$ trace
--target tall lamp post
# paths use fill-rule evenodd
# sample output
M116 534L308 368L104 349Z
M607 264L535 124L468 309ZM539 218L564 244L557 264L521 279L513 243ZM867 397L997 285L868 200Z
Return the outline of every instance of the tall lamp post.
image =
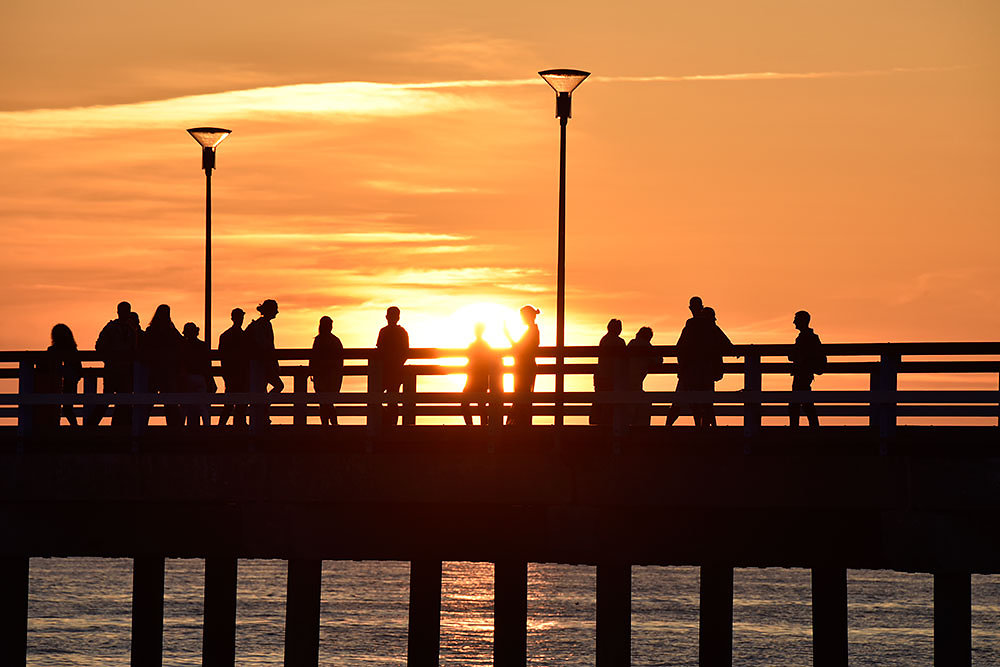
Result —
M555 388L556 394L555 417L555 426L563 426L564 399L565 291L565 211L566 129L568 120L571 116L571 93L591 74L585 71L570 69L551 69L538 72L540 76L556 91L556 114L560 123L560 152L558 230L556 329L556 344L557 350Z
M205 256L205 306L204 339L212 350L211 325L211 183L211 173L215 166L215 148L227 137L231 134L231 130L211 127L188 128L188 132L202 147L202 166L206 174L206 233Z

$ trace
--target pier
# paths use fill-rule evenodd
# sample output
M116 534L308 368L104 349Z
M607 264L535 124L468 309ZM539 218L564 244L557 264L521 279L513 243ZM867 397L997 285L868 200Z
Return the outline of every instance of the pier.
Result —
M132 665L159 665L162 645L164 559L205 558L204 665L235 665L237 559L274 558L288 561L285 665L317 665L319 644L320 568L323 560L398 560L411 562L408 665L437 665L442 561L483 561L495 563L495 665L526 665L527 563L538 562L597 565L597 666L630 664L630 569L633 565L700 566L700 664L710 666L732 663L733 568L792 567L812 570L814 665L847 665L847 569L860 568L933 573L935 665L971 665L971 574L1000 574L1000 389L1000 343L826 344L830 364L816 387L865 385L804 393L770 388L789 385L788 345L738 346L725 368L731 382L717 392L607 392L569 390L594 371L595 347L566 347L567 391L533 393L534 426L503 427L498 417L510 409L511 394L481 394L492 417L488 426L460 426L462 393L426 389L440 376L462 374L462 350L413 350L407 371L400 426L382 424L379 364L372 350L349 350L344 393L326 397L307 392L306 350L281 350L282 372L293 391L281 394L211 395L214 415L226 403L268 404L274 424L250 428L170 428L157 423L163 409L153 407L151 423L78 429L42 423L39 410L69 399L35 391L35 366L43 352L0 352L0 377L17 389L0 395L0 581L5 591L0 612L0 664L23 664L26 658L28 562L30 558L61 555L134 558ZM672 402L714 401L720 427L627 425L629 407L648 404L653 415L663 415ZM191 403L199 396L144 394L138 370L135 394L99 394L101 370L94 353L85 353L84 393L72 398L77 405ZM787 427L787 403L814 400L824 427ZM595 401L614 404L615 423L597 427L585 423ZM318 401L335 399L343 426L318 426ZM655 348L667 361L657 372L671 385L677 370L672 346ZM554 348L540 349L539 379L556 372ZM963 377L990 388L967 389Z

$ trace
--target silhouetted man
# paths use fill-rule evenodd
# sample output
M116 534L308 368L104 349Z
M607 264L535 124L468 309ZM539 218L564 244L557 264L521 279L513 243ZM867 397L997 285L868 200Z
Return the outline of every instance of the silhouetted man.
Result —
M130 302L123 301L117 305L117 318L108 322L101 331L94 347L104 362L104 393L128 393L132 392L133 370L137 347L137 334L132 322ZM112 418L112 426L127 426L131 423L132 409L130 405L119 405L116 400ZM88 425L98 426L106 412L108 405L95 405L88 415Z
M221 360L221 369L227 393L249 392L250 353L245 332L242 327L246 313L240 308L236 308L231 311L232 326L220 335L218 348ZM223 406L219 421L220 426L225 426L231 414L233 417L233 423L236 428L246 427L246 404L228 404Z
M339 393L342 388L344 360L344 346L338 337L332 333L333 321L329 316L322 316L319 321L318 334L314 339L309 362L309 372L312 377L315 391L321 393ZM334 403L320 403L320 410L321 425L337 425L337 411Z
M607 332L601 339L599 343L597 370L594 375L594 388L596 393L608 392L623 388L623 377L625 365L625 358L626 342L621 338L622 322L618 319L611 319L607 325ZM596 425L611 425L614 407L611 403L598 403L593 406L590 418L590 423Z
M407 331L398 324L400 317L400 309L395 306L387 308L386 315L387 325L379 331L376 347L380 354L382 381L382 389L387 395L386 409L383 413L383 423L397 425L399 409L398 397L403 383L404 375L403 367L408 357L409 347L409 340Z
M714 389L714 382L722 377L723 371L722 355L732 349L732 343L715 322L715 313L713 309L703 307L700 298L693 296L689 306L693 315L687 321L677 342L678 376L677 391L710 391ZM690 406L696 426L707 426L714 425L714 411L711 404L698 403ZM665 426L671 426L688 405L676 401L669 410L665 422Z
M245 333L250 351L251 364L250 369L250 391L256 393L266 392L269 384L271 385L270 393L279 393L285 388L280 376L280 370L274 340L274 334L271 321L278 315L278 303L273 299L266 299L257 308L260 317L252 321L246 328ZM259 428L270 424L269 404L260 404L253 406L251 413L251 426Z
M811 391L811 385L815 375L824 372L826 364L826 356L823 352L821 342L817 334L809 327L811 316L807 311L799 311L794 314L793 324L799 331L792 354L788 357L792 364L792 391ZM818 414L812 401L807 403L789 403L790 425L794 427L799 426L800 410L805 412L810 426L819 426Z
M651 343L653 332L650 327L644 326L639 329L633 339L627 344L626 351L628 365L626 391L642 392L644 380L648 373L662 365L662 357L658 356L653 349ZM630 424L636 426L649 426L651 417L651 406L648 402L632 406Z

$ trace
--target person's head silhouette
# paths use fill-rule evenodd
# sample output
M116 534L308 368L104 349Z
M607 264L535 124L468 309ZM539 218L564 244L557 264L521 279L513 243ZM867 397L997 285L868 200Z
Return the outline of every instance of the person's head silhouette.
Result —
M257 308L258 311L264 319L269 320L274 318L278 313L278 303L273 299L265 299Z
M807 311L801 310L795 313L793 321L795 328L801 331L809 327L811 316Z
M692 296L689 301L689 309L693 316L698 316L704 310L702 299L698 296Z
M705 307L701 312L700 316L711 322L715 322L717 318L715 313L714 308L709 307Z
M119 319L124 323L128 321L131 311L131 307L130 303L126 301L121 301L117 306L117 314Z
M155 310L152 318L150 322L150 326L163 326L171 324L170 306L166 304L160 304Z
M533 306L531 305L525 305L520 310L520 314L523 322L529 325L535 322L537 316L541 311Z
M329 334L332 332L333 324L332 318L328 316L322 316L319 321L318 330L319 334Z
M387 321L390 325L394 325L398 323L400 319L400 310L397 306L392 306L387 309L385 317Z
M650 342L653 336L653 330L647 326L643 326L637 331L636 335L636 339L646 343Z
M623 329L623 325L621 320L614 318L608 321L607 327L607 331L613 335L618 336L620 335Z
M234 325L241 327L243 323L245 317L245 313L243 309L236 307L231 312L231 319Z
M199 327L195 323L191 322L187 322L183 327L183 337L190 339L196 339L200 331Z
M133 329L137 331L141 330L141 325L139 315L135 311L131 311L129 315L128 323Z
M59 323L54 325L51 331L51 342L52 346L58 349L77 349L77 345L71 330L66 324Z

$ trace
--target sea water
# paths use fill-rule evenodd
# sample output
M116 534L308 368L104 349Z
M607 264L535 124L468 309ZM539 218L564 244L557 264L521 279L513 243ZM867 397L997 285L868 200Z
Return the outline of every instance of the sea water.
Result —
M41 667L124 666L129 664L132 562L127 559L35 559L31 560L29 602L28 665ZM323 565L319 663L326 665L405 665L409 567L407 562L325 561ZM933 578L929 575L851 569L848 574L849 657L851 665L930 665L933 661ZM810 572L802 569L736 569L734 576L733 659L737 666L800 666L812 663ZM594 665L596 572L594 567L530 563L528 571L528 664L544 666ZM632 665L697 665L699 587L697 567L632 567ZM492 665L493 600L493 566L488 563L447 562L442 570L441 665ZM238 577L236 663L250 667L282 665L286 569L284 561L240 560ZM164 666L201 665L204 560L168 559L165 571L163 662ZM978 666L1000 665L1000 576L973 576L973 663Z

